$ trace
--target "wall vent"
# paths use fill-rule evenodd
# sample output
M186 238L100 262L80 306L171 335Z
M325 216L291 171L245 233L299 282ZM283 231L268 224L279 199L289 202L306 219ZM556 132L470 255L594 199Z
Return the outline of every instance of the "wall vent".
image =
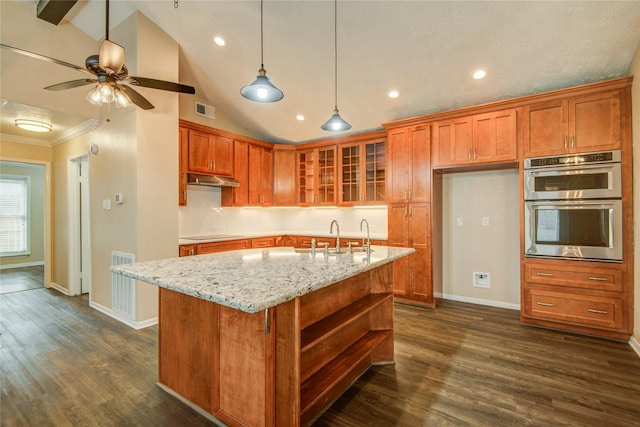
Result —
M198 115L212 119L215 119L215 108L212 106L206 105L202 103L196 101L195 104L195 114Z
M135 313L136 301L135 296L136 292L135 284L135 280L117 273L112 273L112 309L115 315L131 320L135 320ZM111 266L133 263L135 262L135 255L127 253L112 251L112 259Z

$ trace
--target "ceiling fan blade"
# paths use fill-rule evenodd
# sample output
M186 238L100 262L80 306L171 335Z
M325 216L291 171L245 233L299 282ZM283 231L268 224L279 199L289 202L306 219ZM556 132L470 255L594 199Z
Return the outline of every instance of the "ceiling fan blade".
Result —
M94 74L82 67L69 63L42 55L4 44L0 44L0 47L32 58L41 60L71 68L76 70L93 76Z
M121 46L109 40L104 40L101 45L99 53L99 66L109 74L118 74L122 68L124 63L125 49Z
M83 86L96 83L99 81L96 79L80 79L78 80L69 81L45 87L44 89L56 91L74 88Z
M160 80L153 79L149 78L129 76L125 82L133 85L150 88L168 91L190 94L195 94L195 88L191 86Z
M154 107L150 102L139 93L132 88L125 85L118 85L119 88L129 97L131 101L139 107L145 110L153 109Z

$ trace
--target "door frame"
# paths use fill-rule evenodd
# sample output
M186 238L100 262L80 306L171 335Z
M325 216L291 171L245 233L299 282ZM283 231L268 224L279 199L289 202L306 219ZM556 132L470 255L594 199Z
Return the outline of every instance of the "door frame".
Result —
M68 262L69 272L68 294L72 296L81 294L83 289L81 279L88 282L89 294L91 290L91 271L90 226L90 168L89 155L84 153L69 156L67 162L67 183L69 254ZM80 179L78 172L81 166L86 166L85 173L82 177L82 194L79 189ZM85 244L81 240L81 236L86 237ZM84 212L81 219L80 211Z

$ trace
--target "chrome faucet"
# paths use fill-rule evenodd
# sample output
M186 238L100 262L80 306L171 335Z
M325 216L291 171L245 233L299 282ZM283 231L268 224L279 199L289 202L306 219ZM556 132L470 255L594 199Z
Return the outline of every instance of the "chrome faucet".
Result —
M363 238L363 245L368 253L371 249L369 225L368 221L364 218L363 218L360 223L360 231L363 231L363 222L366 226L367 237L366 239L367 241L365 245L364 240Z
M333 234L333 226L335 223L337 232L336 247L336 253L340 253L340 229L337 220L333 219L330 225L330 234Z

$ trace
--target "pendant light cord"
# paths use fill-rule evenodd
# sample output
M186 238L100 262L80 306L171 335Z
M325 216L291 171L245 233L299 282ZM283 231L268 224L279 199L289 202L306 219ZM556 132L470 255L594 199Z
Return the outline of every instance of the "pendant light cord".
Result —
M264 63L263 57L264 55L263 53L264 49L263 38L263 0L261 0L260 17L260 21L261 25L260 29L261 47L261 68L264 68L263 62Z
M105 23L106 21L105 28L105 40L109 40L109 0L107 0L105 1L106 7L105 5L106 10L105 15Z
M334 0L334 70L335 74L334 89L334 94L335 104L334 109L337 110L337 101L338 97L337 93L338 67L337 63L338 57L337 50L338 46L337 39L337 0Z

